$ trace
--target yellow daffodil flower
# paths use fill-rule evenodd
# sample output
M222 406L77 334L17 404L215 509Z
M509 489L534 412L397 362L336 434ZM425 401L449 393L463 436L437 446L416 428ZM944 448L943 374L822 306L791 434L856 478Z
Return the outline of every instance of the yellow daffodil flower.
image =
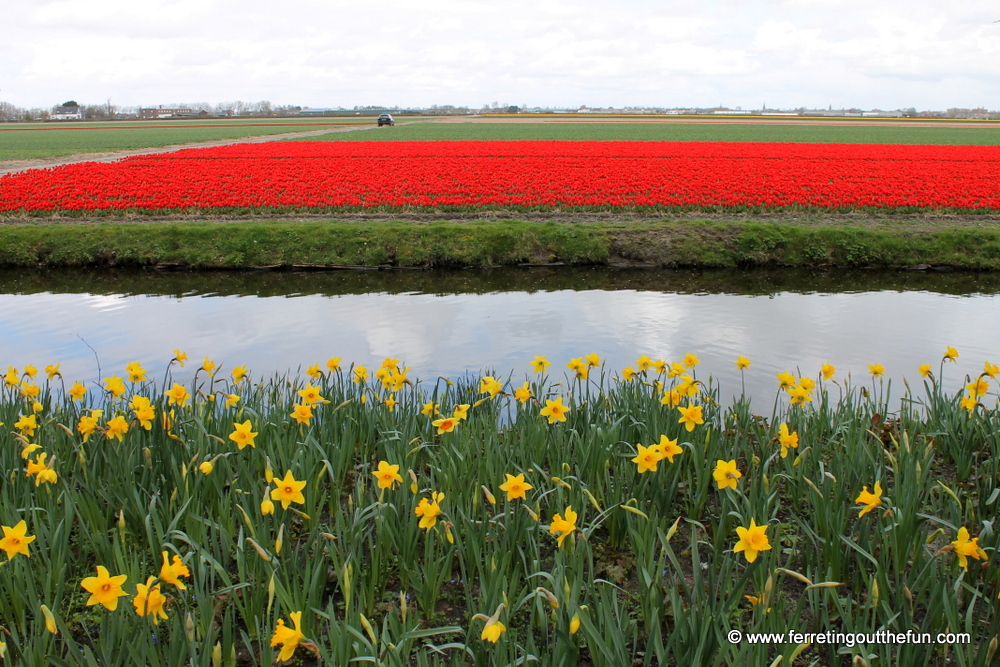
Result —
M423 529L430 529L434 527L439 517L442 513L440 503L446 496L442 493L433 491L431 501L423 497L414 510L415 515L420 517L419 527Z
M380 461L378 465L378 469L372 473L378 483L379 488L384 489L389 489L394 488L394 484L403 482L402 476L398 474L400 467L399 465L392 465L385 461Z
M165 392L164 392L168 400L168 405L177 405L182 408L185 407L190 398L190 394L185 387L175 382L171 388Z
M866 506L859 512L859 518L882 504L881 496L883 492L880 481L876 481L874 485L874 492L869 492L867 486L864 486L862 491L856 499L855 502Z
M749 563L753 563L760 552L772 549L766 534L767 525L757 526L754 519L752 517L749 527L737 527L736 531L740 539L732 550L737 553L743 552L746 559Z
M166 601L166 597L162 595L159 584L154 584L156 578L151 576L147 579L146 584L137 584L136 589L136 594L132 601L136 611L141 616L152 615L153 624L158 624L159 619L167 619L167 615L163 607Z
M27 525L25 520L22 520L12 527L2 526L4 536L0 541L0 548L7 553L8 560L12 560L15 555L20 554L30 557L28 545L36 539L36 536L27 536Z
M159 579L164 582L175 586L181 590L186 590L184 583L180 581L180 577L190 577L190 570L183 562L181 558L178 554L173 554L172 565L168 560L168 552L164 551L161 553L163 561L159 574Z
M690 432L698 425L704 424L702 406L698 405L689 405L685 406L678 406L677 408L681 415L678 423L684 425L687 431Z
M638 455L630 461L637 463L638 473L641 474L647 471L657 472L657 463L662 459L659 449L655 445L648 447L638 444L637 447Z
M108 571L104 566L96 565L97 576L84 578L81 582L82 588L91 594L85 606L100 604L110 611L115 611L118 604L118 598L129 595L121 588L127 579L127 575L110 576Z
M525 481L525 477L523 473L514 476L505 473L505 482L498 488L506 493L506 498L508 502L519 498L526 499L526 492L534 487Z
M968 571L968 563L967 559L971 557L977 560L987 560L988 557L984 550L978 545L978 537L971 539L968 531L963 525L958 532L957 539L951 543L960 565L964 570ZM4 548L0 543L0 548Z
M547 368L551 366L551 362L548 361L545 356L535 356L533 361L529 362L534 372L540 374L545 373Z
M289 469L285 475L284 479L276 481L277 488L271 491L271 499L275 501L280 501L282 505L283 509L287 509L291 503L305 504L305 499L302 491L308 482L304 481L296 481Z
M277 658L280 661L287 661L291 659L300 643L304 641L305 637L301 629L301 620L302 612L299 611L290 613L290 618L294 626L294 629L286 627L283 619L277 619L276 628L270 643L271 647L282 646L281 650Z
M443 418L431 421L431 425L436 428L439 435L452 432L459 423L459 419L452 417L450 418Z
M579 514L572 510L572 506L567 506L565 510L565 518L561 517L558 513L554 515L549 530L550 534L559 534L556 546L561 547L566 537L576 530L576 522Z
M293 411L289 416L293 418L300 425L308 426L313 416L311 405L295 404L293 407Z
M719 490L726 488L738 489L738 479L742 477L742 473L738 469L735 459L727 462L719 459L713 473L713 477L717 484Z
M540 410L540 415L548 418L548 423L553 424L558 421L564 423L567 419L566 414L572 410L567 406L563 405L561 396L554 400L546 400L546 406Z
M797 432L789 432L788 426L786 423L782 423L779 428L779 444L781 448L781 458L787 458L789 448L798 448L799 442L799 438Z
M259 433L253 432L251 422L247 420L241 424L234 423L234 432L229 435L229 439L237 443L239 450L243 449L247 446L255 447L254 439Z

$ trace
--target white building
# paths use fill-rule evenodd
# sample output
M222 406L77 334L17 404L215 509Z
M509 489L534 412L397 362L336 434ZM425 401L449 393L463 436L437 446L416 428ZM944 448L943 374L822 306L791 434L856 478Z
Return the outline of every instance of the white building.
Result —
M82 109L78 106L61 106L54 109L50 117L54 120L82 120L83 116Z

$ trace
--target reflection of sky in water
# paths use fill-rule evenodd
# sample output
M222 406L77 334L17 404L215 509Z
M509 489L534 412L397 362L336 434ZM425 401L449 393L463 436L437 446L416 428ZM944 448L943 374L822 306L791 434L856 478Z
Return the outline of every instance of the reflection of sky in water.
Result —
M741 353L755 362L747 374L747 388L756 396L773 397L777 372L797 369L814 377L821 363L829 361L838 367L838 376L851 369L856 383L868 381L867 365L878 361L897 382L904 374L917 387L919 363L937 364L947 344L957 347L962 358L947 372L956 391L961 374L978 374L985 359L1000 363L996 332L1000 329L997 295L959 297L923 292L876 292L837 294L779 294L772 296L704 295L627 291L567 291L435 295L423 294L371 294L338 296L224 297L99 296L83 294L0 295L0 365L61 363L66 380L97 379L97 362L87 343L98 353L104 375L123 374L125 362L140 361L158 380L175 348L185 349L192 361L184 371L189 374L206 354L229 369L243 363L258 377L298 369L333 356L371 366L392 355L412 367L411 375L424 379L491 369L520 381L534 355L547 355L561 375L567 359L597 351L615 372L644 354L673 361L692 351L700 357L699 378L713 374L722 384L724 399L739 390L739 374L732 362Z

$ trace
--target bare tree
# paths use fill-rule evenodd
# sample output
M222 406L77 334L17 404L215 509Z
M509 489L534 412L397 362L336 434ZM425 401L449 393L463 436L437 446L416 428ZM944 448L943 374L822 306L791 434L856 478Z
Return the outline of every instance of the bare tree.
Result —
M24 118L25 110L7 102L0 102L0 121L9 121L20 120Z

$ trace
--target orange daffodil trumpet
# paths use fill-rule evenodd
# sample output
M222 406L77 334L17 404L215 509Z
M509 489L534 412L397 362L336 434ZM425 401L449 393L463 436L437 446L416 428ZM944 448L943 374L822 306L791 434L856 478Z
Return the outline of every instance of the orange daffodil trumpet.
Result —
M453 432L461 419L452 416L451 418L443 418L431 421L431 425L437 429L438 435Z

